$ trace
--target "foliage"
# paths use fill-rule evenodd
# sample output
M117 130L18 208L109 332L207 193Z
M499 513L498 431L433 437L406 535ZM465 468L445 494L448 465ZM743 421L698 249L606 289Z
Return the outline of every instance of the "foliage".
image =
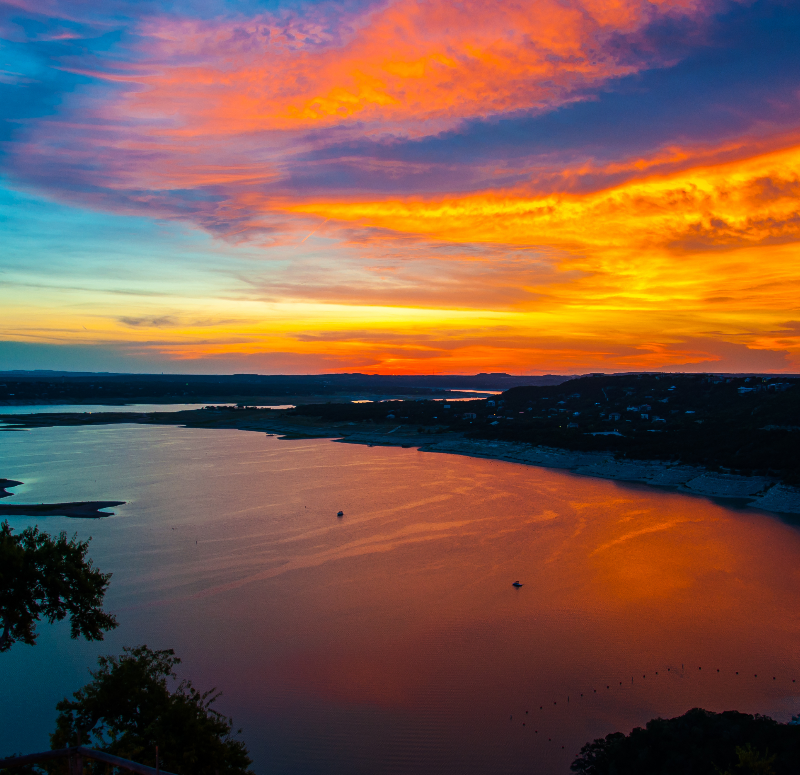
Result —
M797 772L797 763L800 759L800 726L780 724L767 717L745 714L734 711L715 713L696 708L679 717L667 720L658 718L648 722L645 729L636 728L627 736L618 732L584 745L571 767L571 771L585 775L786 775Z
M0 768L0 775L42 775L45 771L34 764L27 764L9 768ZM8 755L8 758L24 755L22 753L18 752Z
M767 750L763 756L748 743L745 747L737 746L735 750L737 758L737 762L733 769L724 772L720 771L720 775L734 775L737 773L745 773L748 775L774 775L775 771L773 767L776 757L774 754L770 756Z
M0 620L3 630L0 636L0 651L8 651L14 642L19 641L32 645L36 642L36 622L43 617L50 623L63 620L69 614L72 638L84 637L88 640L103 640L103 632L118 626L114 617L102 610L103 599L111 574L105 574L94 568L92 562L86 558L89 542L78 541L76 536L68 540L65 531L54 538L34 527L28 527L15 536L7 521L0 525Z
M173 668L181 662L172 649L155 651L143 645L134 648L126 647L120 657L104 656L99 658L99 669L91 673L93 680L73 695L74 699L64 699L56 705L59 712L56 730L51 737L51 748L56 749L78 744L79 738L86 745L154 767L157 745L162 769L184 775L252 775L248 768L251 762L243 742L232 737L232 722L211 707L219 695L212 690L201 693L188 681L182 681L170 692L169 681L176 678ZM93 764L95 773L104 772L105 765Z

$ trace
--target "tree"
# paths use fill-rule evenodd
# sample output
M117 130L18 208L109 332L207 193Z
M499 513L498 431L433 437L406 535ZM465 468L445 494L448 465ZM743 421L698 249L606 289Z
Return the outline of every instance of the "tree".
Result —
M768 752L762 755L754 749L752 745L748 744L743 747L736 747L735 752L737 756L737 763L733 772L730 770L722 771L718 769L719 775L739 775L774 775L774 770L773 766L776 759L776 755L769 756Z
M652 719L644 729L636 728L627 736L618 732L584 745L579 756L571 765L571 771L585 775L742 775L795 775L800 757L800 725L781 724L768 717L731 711L716 713L696 708L681 716L671 719Z
M102 640L104 632L118 626L115 618L101 609L111 574L105 574L94 568L92 562L86 558L89 542L80 542L76 536L68 540L65 531L54 538L34 527L26 528L15 536L7 521L0 525L0 621L2 628L0 639L0 652L9 650L17 640L32 645L36 642L36 623L43 617L50 623L63 620L69 614L72 638L84 637L88 640Z
M78 744L79 740L97 749L154 767L157 745L161 768L182 775L253 775L249 768L251 762L244 743L232 737L232 721L213 709L212 705L220 695L213 690L201 693L186 679L170 690L168 681L177 679L173 669L180 661L172 649L156 651L144 645L133 648L125 647L120 657L104 656L99 658L99 670L91 672L93 680L73 695L73 700L65 699L56 706L59 713L56 730L51 737L51 748L56 749ZM104 771L105 765L94 765L97 775Z

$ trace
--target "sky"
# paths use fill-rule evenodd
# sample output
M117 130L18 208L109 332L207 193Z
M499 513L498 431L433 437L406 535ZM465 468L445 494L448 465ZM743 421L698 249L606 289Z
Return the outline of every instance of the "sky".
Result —
M577 373L631 371L800 372L800 4L786 0L316 0L70 0L0 0L0 368L200 373Z

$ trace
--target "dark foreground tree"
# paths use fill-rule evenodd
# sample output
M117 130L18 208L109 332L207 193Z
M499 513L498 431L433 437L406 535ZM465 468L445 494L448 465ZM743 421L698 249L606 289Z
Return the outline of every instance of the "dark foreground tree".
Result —
M648 722L645 729L636 728L628 735L614 733L585 745L571 767L573 772L591 775L794 775L800 771L800 725L780 724L770 718L731 711L716 713L696 708L679 717L667 720L658 718Z
M99 669L91 673L93 680L73 695L73 700L65 699L56 706L59 712L56 731L51 737L51 748L56 749L78 744L79 738L83 744L154 767L157 746L162 769L184 775L252 775L249 769L251 762L244 743L232 737L232 722L211 707L220 694L212 690L201 693L188 681L179 682L171 692L169 683L176 679L173 669L181 660L170 650L153 651L145 645L133 648L125 647L120 657L109 656L99 657ZM105 771L105 765L91 765L98 775Z
M0 526L0 623L2 630L0 637L0 652L9 650L13 642L20 641L32 645L36 642L36 622L43 617L50 623L63 620L69 614L72 638L84 637L88 640L102 640L104 632L117 626L115 618L101 609L111 574L105 574L94 568L91 560L87 559L88 542L78 541L76 536L69 540L64 532L54 538L34 527L25 528L16 536L6 520Z

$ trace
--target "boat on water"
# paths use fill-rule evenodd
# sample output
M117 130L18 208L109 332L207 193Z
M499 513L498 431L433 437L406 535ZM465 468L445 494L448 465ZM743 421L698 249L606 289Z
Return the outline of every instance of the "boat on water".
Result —
M524 585L521 583L522 582L516 581L511 584L516 588L519 588Z

